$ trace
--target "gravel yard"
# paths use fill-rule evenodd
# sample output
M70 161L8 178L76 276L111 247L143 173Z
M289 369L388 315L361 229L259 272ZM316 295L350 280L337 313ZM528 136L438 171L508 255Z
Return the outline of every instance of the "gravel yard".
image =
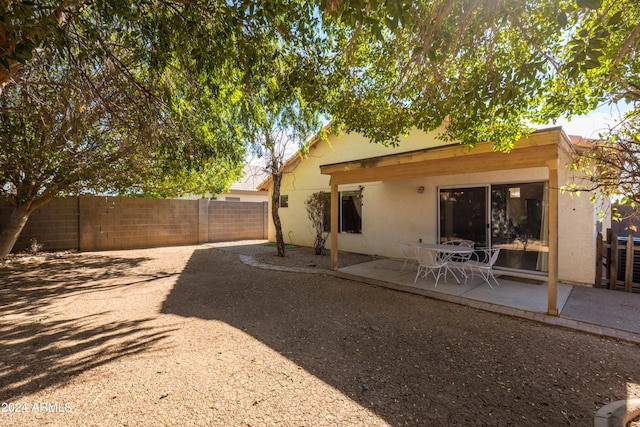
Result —
M166 425L187 426L534 426L592 426L595 410L614 400L640 397L640 348L636 345L544 325L324 275L264 270L242 264L237 254L208 245L92 253L68 253L55 256L14 259L0 265L0 426L134 426ZM268 252L254 254L261 262L325 269L329 258L312 255L308 249L292 249L283 261ZM343 264L371 259L363 255L341 254Z

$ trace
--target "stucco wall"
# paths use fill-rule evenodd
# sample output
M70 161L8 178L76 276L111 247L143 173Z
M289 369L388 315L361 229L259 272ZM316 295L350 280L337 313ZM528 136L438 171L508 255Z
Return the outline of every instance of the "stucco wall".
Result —
M591 193L583 192L579 194L564 192L559 195L559 216L558 220L559 236L559 276L561 280L573 281L579 283L593 284L595 277L595 264L596 242L597 233L610 227L610 218L601 223L597 213L608 209L608 204L599 199L594 203L590 202ZM576 172L569 171L570 157L564 156L559 163L559 186L568 185L575 180Z
M218 201L234 201L234 198L239 198L238 202L239 201L244 202L267 202L268 197L268 193L265 191L246 192L236 191L230 191L232 192L220 194L216 196Z
M351 190L363 185L362 234L339 233L339 249L345 251L372 254L390 257L401 257L398 242L402 240L408 241L433 243L437 240L438 220L438 188L472 186L526 182L548 181L548 168L538 168L478 173L459 173L442 177L431 177L390 181L382 181L340 186L340 191ZM308 157L283 179L281 194L289 196L289 207L279 209L286 243L313 246L314 232L307 217L304 202L313 192L330 190L329 177L320 174L320 165L395 153L395 149L370 143L359 135L344 135L339 138L332 137L329 144L321 142L315 145ZM559 280L579 283L592 283L595 271L594 257L597 210L590 202L588 193L572 197L568 192L559 195ZM401 142L400 151L409 151L443 144L434 138L435 133L427 135L420 132L415 132ZM560 161L559 179L561 186L568 181L568 158ZM270 217L269 239L273 241L275 236L273 225ZM422 194L417 191L422 185L425 189Z
M380 156L438 146L445 144L435 138L436 133L426 134L416 130L407 136L402 136L398 147L389 147L372 143L367 139L358 134L344 134L339 136L331 135L328 143L320 142L311 147L308 157L303 161L292 171L284 176L280 194L289 195L289 208L280 208L280 215L283 222L283 230L286 242L295 242L302 245L309 246L313 245L314 234L304 208L304 202L312 193L320 191L329 191L329 177L320 173L320 165L328 164L363 158ZM340 248L346 250L366 238L365 236L351 235L341 235ZM275 231L270 217L269 240L275 240ZM353 186L342 186L341 190L356 189L357 185ZM366 183L367 188L376 185L375 183ZM369 203L366 194L364 204Z

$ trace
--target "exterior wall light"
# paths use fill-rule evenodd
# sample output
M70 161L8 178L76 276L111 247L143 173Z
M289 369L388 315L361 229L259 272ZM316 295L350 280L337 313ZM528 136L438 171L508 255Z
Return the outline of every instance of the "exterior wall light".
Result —
M420 186L419 188L418 186L418 193L420 194L424 193L425 188L424 186Z

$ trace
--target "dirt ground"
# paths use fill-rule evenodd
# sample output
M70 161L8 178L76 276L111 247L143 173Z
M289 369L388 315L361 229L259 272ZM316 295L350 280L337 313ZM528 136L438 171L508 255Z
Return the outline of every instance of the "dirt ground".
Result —
M56 256L24 258L0 265L0 425L13 426L399 426L592 426L594 413L605 404L624 398L640 398L640 346L553 327L320 274L293 273L260 269L243 264L236 253L204 245L195 246L93 253L69 253ZM255 254L261 260L322 269L329 257L318 257L305 250L290 250L285 261L268 254ZM361 262L369 257L341 255L342 263Z
M295 246L285 250L285 257L278 257L275 249L264 253L257 253L253 255L258 261L267 264L291 267L302 267L323 270L330 270L330 256L326 255L315 255L314 248L300 247ZM345 252L339 252L338 260L339 262L339 267L343 267L377 259L376 257L361 254L357 254Z

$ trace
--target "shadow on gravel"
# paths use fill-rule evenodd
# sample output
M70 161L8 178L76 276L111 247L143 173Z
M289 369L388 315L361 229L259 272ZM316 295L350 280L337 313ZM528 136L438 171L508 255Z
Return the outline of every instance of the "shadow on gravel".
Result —
M59 385L86 371L122 358L145 351L168 335L169 331L151 332L152 328L144 326L149 320L113 322L107 324L97 321L95 325L90 325L96 315L69 321L36 321L16 325L11 322L0 322L0 330L2 354L0 354L0 401L8 402L26 393L33 393L54 385Z
M162 313L222 321L249 334L393 425L586 425L592 423L594 413L601 406L626 394L625 381L639 381L627 354L616 361L598 338L433 300L326 276L262 270L241 264L237 255L213 249L196 250L162 307ZM597 381L584 377L584 367L599 363ZM629 377L618 377L621 371Z
M57 320L48 317L46 307L56 300L85 293L98 293L112 289L121 288L156 279L143 276L127 276L127 270L146 259L126 259L78 254L36 263L16 263L3 265L0 269L0 401L8 402L24 394L36 392L52 386L59 385L88 370L134 354L146 351L169 335L170 330L158 331L158 327L146 326L150 319L105 323L101 316L107 313L98 313L73 319ZM68 308L73 311L73 303Z
M162 272L153 276L139 276L139 279L132 281L129 273L130 269L144 262L147 258L119 258L89 254L67 254L63 257L47 259L43 261L31 261L0 264L0 305L3 315L36 313L41 307L48 305L52 299L64 296L77 295L83 293L105 291L156 279L160 277L167 277Z

